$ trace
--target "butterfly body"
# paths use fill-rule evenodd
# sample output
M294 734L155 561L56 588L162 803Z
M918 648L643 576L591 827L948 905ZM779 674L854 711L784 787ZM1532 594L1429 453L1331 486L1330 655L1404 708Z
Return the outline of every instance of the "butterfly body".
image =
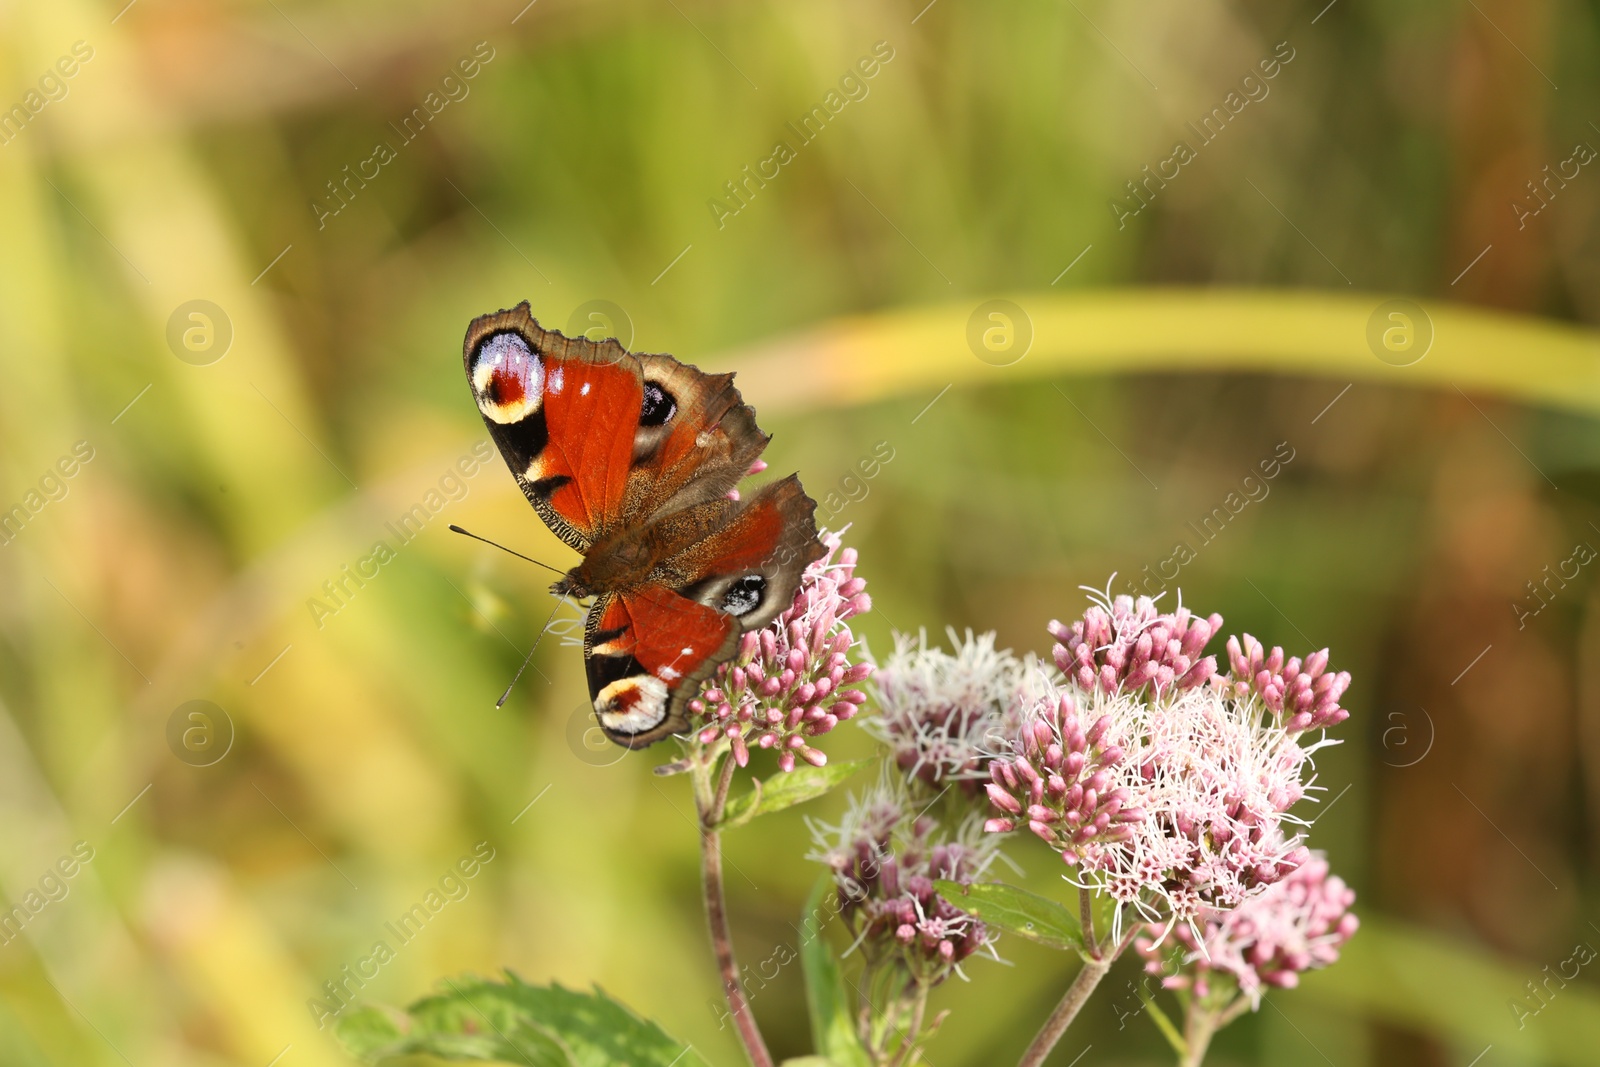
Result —
M605 593L619 592L653 582L675 583L681 577L667 562L690 548L722 523L727 510L713 502L694 507L638 529L622 528L590 546L582 563L570 570L565 577L552 585L551 591L557 595L572 595L581 599Z
M769 442L727 375L709 375L665 355L630 354L613 340L598 343L542 329L524 305L475 319L466 333L463 360L472 392L491 435L524 493L551 530L585 557L552 586L552 593L595 599L588 613L584 645L585 665L597 718L608 737L631 748L650 743L687 728L687 703L719 664L733 656L741 633L765 626L792 602L803 568L823 554L813 518L815 506L794 476L762 486L745 501L729 494Z

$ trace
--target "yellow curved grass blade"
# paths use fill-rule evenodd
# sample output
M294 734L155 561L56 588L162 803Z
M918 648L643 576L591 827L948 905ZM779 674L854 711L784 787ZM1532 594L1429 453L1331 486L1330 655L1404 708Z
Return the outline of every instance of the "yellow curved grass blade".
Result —
M738 368L743 394L761 398L764 412L864 403L893 395L937 390L947 385L993 384L1038 377L1153 372L1262 372L1491 394L1525 403L1584 413L1600 413L1600 332L1542 319L1441 302L1421 301L1433 337L1424 357L1408 366L1393 365L1417 352L1383 361L1368 344L1369 319L1392 296L1285 290L1201 289L1117 289L1066 293L1027 293L1008 297L1031 319L1033 338L1024 358L1001 367L976 356L967 336L977 301L919 307L842 320L707 362Z

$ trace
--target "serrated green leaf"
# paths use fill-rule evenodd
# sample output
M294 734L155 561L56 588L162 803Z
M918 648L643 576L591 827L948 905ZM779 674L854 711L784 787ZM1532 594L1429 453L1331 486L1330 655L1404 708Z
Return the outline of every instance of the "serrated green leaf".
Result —
M480 1013L463 1000L452 998L432 998L414 1003L410 1013L391 1012L374 1006L357 1009L339 1019L336 1032L346 1049L370 1063L421 1053L451 1060L501 1061L535 1067L576 1067L575 1061L555 1038L532 1018L506 1019L491 1006Z
M417 1052L454 1060L489 1060L541 1067L705 1067L704 1059L597 988L592 994L572 991L559 986L531 986L510 975L504 983L468 978L445 981L446 993L416 1001L405 1013L369 1007L353 1011L340 1020L336 1032L347 1049L371 1064Z
M383 1050L403 1039L402 1022L383 1008L367 1005L351 1009L338 1018L335 1028L338 1038L348 1052L362 1059L370 1059L380 1056Z
M782 810L824 795L831 791L856 772L874 761L862 760L839 763L830 763L820 767L802 765L787 773L780 772L763 781L758 781L752 791L728 800L720 827L727 828L739 826L759 816Z
M976 916L986 924L1049 947L1081 952L1084 947L1081 927L1076 915L1063 905L1004 883L963 884L941 880L935 882L936 891L953 905Z
M805 980L813 1041L821 1061L831 1067L870 1067L870 1060L856 1033L851 1000L838 964L822 930L823 916L833 914L823 903L835 888L831 875L823 875L817 882L807 900L801 930L800 956Z

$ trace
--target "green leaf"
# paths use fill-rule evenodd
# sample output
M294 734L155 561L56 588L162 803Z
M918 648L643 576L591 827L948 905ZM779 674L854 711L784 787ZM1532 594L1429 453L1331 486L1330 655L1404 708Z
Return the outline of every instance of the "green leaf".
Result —
M819 1056L802 1056L802 1057L786 1059L780 1063L779 1067L838 1067L835 1061Z
M824 874L817 882L808 898L801 928L800 956L805 979L813 1042L819 1055L816 1059L832 1067L870 1067L870 1060L857 1035L850 997L837 961L822 931L825 916L837 913L823 904L836 889L832 876Z
M403 1022L381 1008L367 1005L351 1009L337 1019L335 1031L345 1050L362 1059L376 1059L382 1050L404 1038Z
M1056 949L1082 951L1084 947L1081 927L1076 915L1063 905L1004 883L963 884L944 880L935 881L936 892L953 905L976 916L985 923L1027 939Z
M472 978L445 980L446 993L416 1001L405 1013L365 1006L342 1017L336 1033L349 1051L370 1063L418 1053L456 1060L490 1060L540 1067L705 1067L705 1061L682 1043L668 1036L656 1024L642 1019L597 988L593 993L579 993L557 985L532 987L509 973L504 983Z
M763 781L757 781L751 792L728 800L720 827L729 828L742 825L759 816L782 810L824 795L831 791L856 772L874 761L862 760L839 763L830 763L818 768L804 763L791 772L776 774Z
M481 1015L463 1000L441 997L416 1002L408 1015L370 1006L353 1010L340 1019L336 1033L348 1051L370 1063L423 1052L443 1059L462 1060L503 1061L535 1067L575 1067L576 1062L552 1034L531 1018L507 1019L493 1007L485 1006Z

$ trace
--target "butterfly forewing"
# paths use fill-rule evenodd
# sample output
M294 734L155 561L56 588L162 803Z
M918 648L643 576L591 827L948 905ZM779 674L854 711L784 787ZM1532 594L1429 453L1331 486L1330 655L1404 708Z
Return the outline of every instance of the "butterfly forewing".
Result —
M539 327L524 306L479 318L470 326L463 351L466 371L484 421L519 485L551 529L580 552L623 522L625 494L632 465L632 439L642 404L643 382L638 362L616 345L571 340Z

